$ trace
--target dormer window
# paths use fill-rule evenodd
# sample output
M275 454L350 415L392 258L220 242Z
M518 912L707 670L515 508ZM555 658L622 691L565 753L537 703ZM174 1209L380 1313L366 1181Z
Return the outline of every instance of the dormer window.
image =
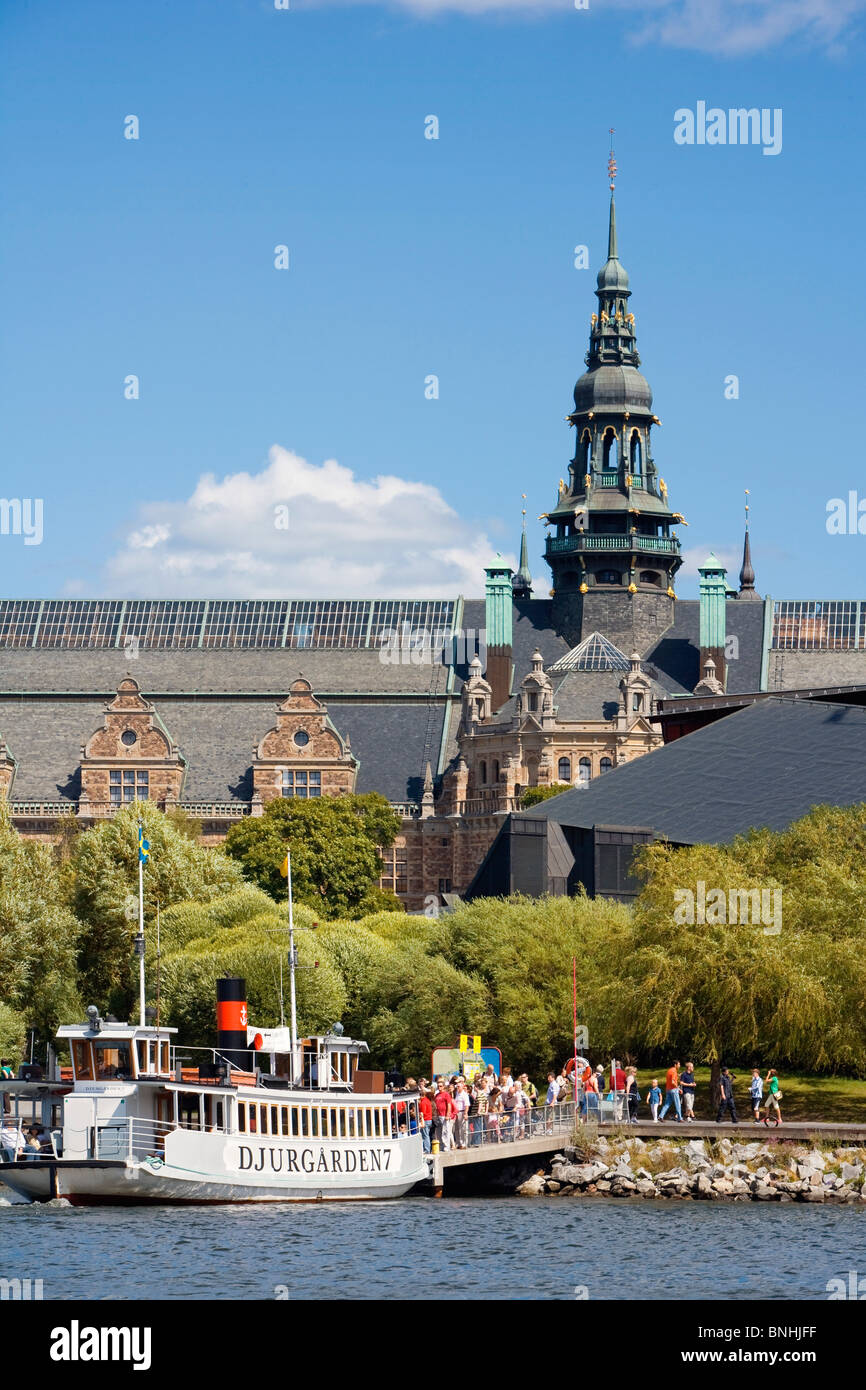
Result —
M302 799L321 797L321 771L295 770L290 769L282 771L281 782L281 795L285 798L298 798Z

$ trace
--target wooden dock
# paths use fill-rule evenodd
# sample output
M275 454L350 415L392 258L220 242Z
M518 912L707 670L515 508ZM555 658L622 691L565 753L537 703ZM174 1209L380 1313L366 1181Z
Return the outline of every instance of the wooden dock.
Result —
M736 1124L705 1120L690 1122L641 1122L633 1126L622 1122L606 1122L578 1127L577 1134L582 1140L590 1142L596 1135L622 1139L638 1137L645 1142L671 1138L682 1141L699 1138L717 1141L726 1137L736 1142L776 1140L803 1143L813 1138L820 1141L836 1140L841 1143L866 1145L866 1124L815 1122L784 1123L776 1128L747 1120ZM445 1194L446 1174L453 1173L465 1180L477 1175L480 1184L489 1173L494 1180L494 1170L476 1171L484 1165L521 1166L532 1172L533 1160L546 1158L571 1145L575 1131L571 1128L558 1127L554 1133L542 1132L540 1125L539 1131L525 1138L478 1144L462 1150L453 1149L431 1155L429 1187L437 1197Z

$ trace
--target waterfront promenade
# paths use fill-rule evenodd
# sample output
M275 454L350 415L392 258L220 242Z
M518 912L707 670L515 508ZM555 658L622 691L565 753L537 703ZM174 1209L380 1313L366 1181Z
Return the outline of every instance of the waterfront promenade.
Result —
M646 1141L666 1139L685 1141L692 1139L718 1140L725 1137L738 1141L773 1139L801 1143L812 1139L823 1142L833 1141L855 1145L866 1145L866 1124L819 1122L787 1122L776 1128L751 1121L743 1121L736 1124L706 1120L687 1122L640 1122L634 1125L615 1120L575 1126L572 1104L549 1106L532 1111L532 1123L524 1134L514 1138L485 1131L469 1138L474 1140L466 1150L450 1149L430 1156L430 1185L437 1196L444 1193L449 1172L460 1170L461 1177L473 1175L472 1170L491 1164L511 1165L557 1153L575 1137L584 1142L603 1136L625 1139L636 1137Z

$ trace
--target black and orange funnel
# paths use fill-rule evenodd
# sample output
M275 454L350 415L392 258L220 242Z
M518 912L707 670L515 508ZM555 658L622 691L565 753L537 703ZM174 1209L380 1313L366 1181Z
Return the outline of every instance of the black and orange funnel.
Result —
M248 1012L246 998L246 981L237 977L223 977L216 980L217 1000L217 1044L218 1060L224 1058L243 1070L252 1070L255 1064L254 1054L247 1045Z

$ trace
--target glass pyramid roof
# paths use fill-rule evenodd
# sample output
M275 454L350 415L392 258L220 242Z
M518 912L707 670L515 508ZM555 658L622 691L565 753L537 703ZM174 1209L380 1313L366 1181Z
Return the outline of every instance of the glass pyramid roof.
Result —
M577 646L556 661L549 669L549 673L562 673L573 670L596 671L627 671L631 668L629 658L602 634L594 631Z

